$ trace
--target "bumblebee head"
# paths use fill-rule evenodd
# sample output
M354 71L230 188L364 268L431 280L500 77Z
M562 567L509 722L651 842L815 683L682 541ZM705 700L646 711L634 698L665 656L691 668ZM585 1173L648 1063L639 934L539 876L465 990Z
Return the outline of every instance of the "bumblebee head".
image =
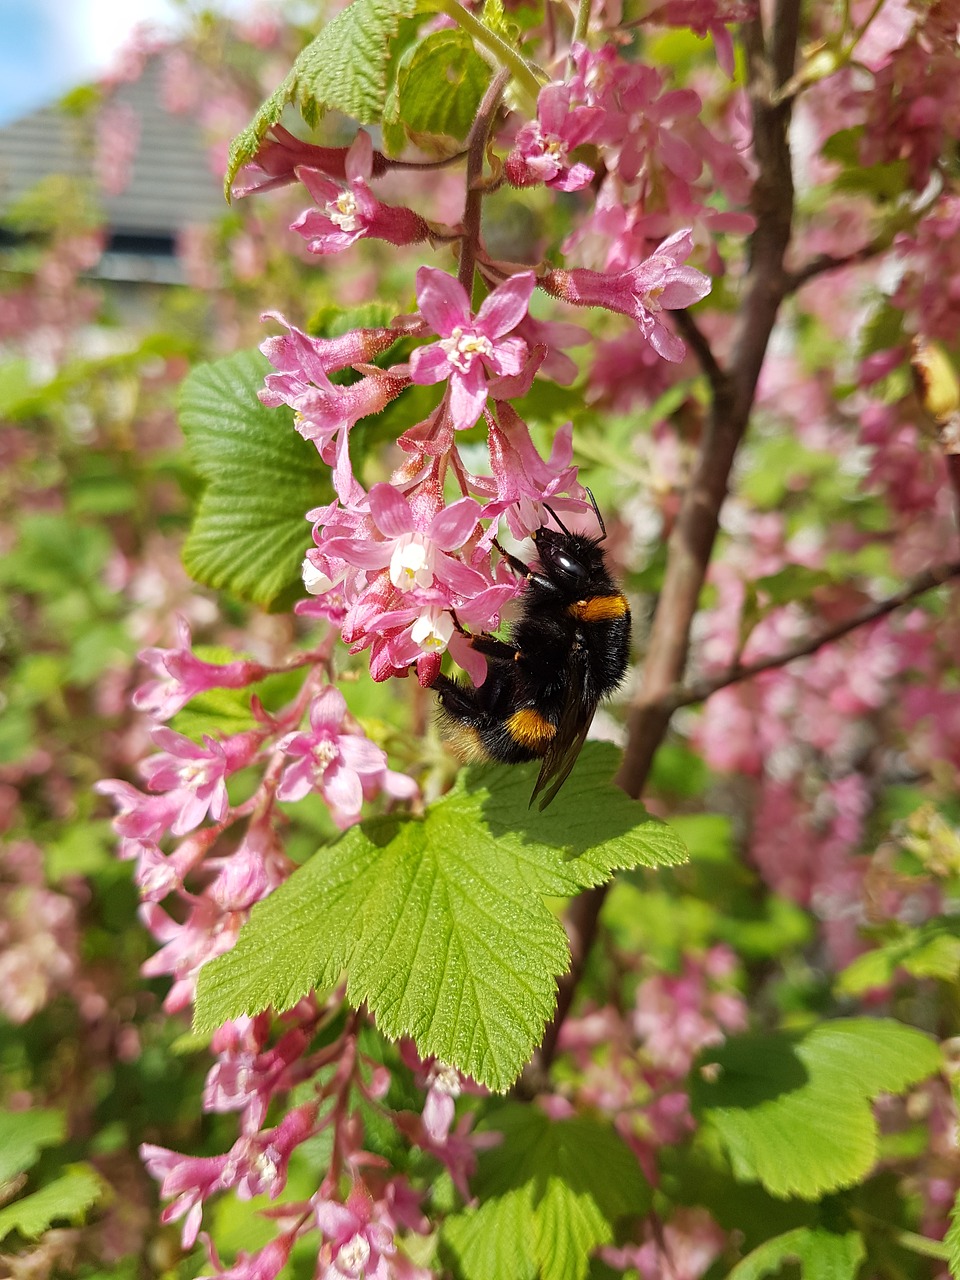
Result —
M542 527L532 533L542 567L546 575L559 586L576 590L589 581L602 560L596 540L584 535L555 531Z

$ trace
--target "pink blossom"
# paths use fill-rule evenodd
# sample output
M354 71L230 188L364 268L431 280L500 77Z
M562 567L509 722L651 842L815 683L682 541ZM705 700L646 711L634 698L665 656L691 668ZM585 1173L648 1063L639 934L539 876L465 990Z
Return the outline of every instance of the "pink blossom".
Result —
M392 485L381 483L373 486L368 495L370 513L383 539L331 539L324 542L325 551L358 567L376 570L389 567L390 582L401 593L432 586L436 581L463 595L475 595L487 585L483 577L449 553L463 546L477 529L481 508L473 498L463 498L430 516L421 505L416 508Z
M332 148L319 146L302 141L279 124L273 124L260 144L255 159L241 170L232 188L232 193L237 199L256 192L263 192L297 181L297 168L302 166L321 171L333 178L346 179L346 161L349 149L345 147ZM371 173L375 178L385 172L387 167L385 157L379 152L373 151Z
M145 961L141 971L147 977L171 975L174 981L164 1001L164 1009L168 1012L178 1012L192 1003L198 972L207 961L232 949L244 918L243 913L225 913L210 899L199 897L194 900L186 920L181 923L174 920L157 903L147 903L141 906L139 914L145 925L155 937L164 944L159 951Z
M215 1269L213 1274L216 1280L274 1280L288 1262L290 1252L297 1238L297 1232L290 1232L276 1238L252 1255L241 1249L233 1265L228 1268L223 1267L216 1250L204 1232L204 1237L210 1262Z
M548 291L576 305L600 306L630 316L639 326L643 335L662 358L675 362L682 360L686 350L684 344L660 319L662 311L684 308L702 299L710 290L710 279L695 269L680 265L693 249L691 229L684 229L667 238L647 260L629 271L613 275L583 269L549 271L541 282Z
M331 816L342 830L358 820L363 801L371 798L381 790L396 798L411 798L417 791L412 779L388 769L385 753L359 732L343 732L343 722L347 712L346 703L340 691L329 685L314 698L310 712L310 731L290 734L279 741L277 748L298 759L296 764L287 765L276 794L281 801L298 801L312 790L319 790L330 809Z
M449 403L454 429L468 429L476 422L487 400L489 375L514 375L519 373L527 353L526 345L520 337L506 337L525 316L535 283L533 272L518 273L490 293L474 319L464 287L453 277L437 269L422 266L417 273L417 296L421 313L442 340L413 351L410 362L413 382L424 385L450 379Z
M166 1223L185 1218L180 1239L184 1249L190 1249L196 1241L201 1224L204 1201L223 1187L223 1175L229 1158L225 1155L214 1157L189 1157L152 1144L141 1144L140 1154L150 1175L161 1182L160 1195L165 1198L174 1197L173 1202L164 1209L161 1215L161 1222Z
M558 190L575 191L587 186L594 177L594 171L583 163L569 164L569 153L582 143L593 139L597 126L604 116L601 110L586 106L571 107L571 92L568 86L550 83L540 91L537 107L538 119L523 126L517 136L516 145L505 162L506 179L513 185L520 187L541 183Z
M203 747L199 746L190 739L166 727L153 730L153 740L166 750L143 761L140 767L150 789L155 792L167 792L180 798L181 806L170 828L173 835L183 835L199 825L209 813L214 822L221 822L229 809L225 781L228 776L251 762L260 745L261 737L254 733L238 734L219 742L205 735Z
M183 617L177 616L178 647L171 649L149 648L139 654L140 660L152 668L158 678L143 685L133 695L133 706L160 720L168 720L197 694L213 688L243 688L269 674L269 669L255 662L241 659L225 664L207 663L195 657L191 650L191 637L189 625Z
M260 1053L241 1045L222 1051L219 1060L208 1073L203 1094L203 1110L215 1112L243 1111L246 1130L257 1129L263 1123L270 1103L275 1095L287 1091L302 1079L309 1076L311 1067L302 1059L310 1040L307 1032L298 1026L283 1035L274 1048Z
M379 1221L379 1209L363 1184L356 1184L349 1195L345 1205L329 1199L317 1199L315 1205L317 1222L327 1241L321 1250L318 1280L388 1280L390 1273L386 1259L395 1253L393 1232Z
M410 209L385 205L374 197L368 184L372 169L373 149L369 134L361 129L346 156L345 167L346 187L334 182L319 169L299 165L296 173L318 205L318 209L307 209L290 227L302 235L312 253L327 254L340 252L365 237L382 239L399 246L415 243L424 239L429 230L424 220Z

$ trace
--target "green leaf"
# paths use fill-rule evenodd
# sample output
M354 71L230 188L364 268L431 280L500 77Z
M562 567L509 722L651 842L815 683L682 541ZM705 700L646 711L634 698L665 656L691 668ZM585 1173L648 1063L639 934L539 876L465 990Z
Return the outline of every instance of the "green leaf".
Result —
M481 1156L471 1187L480 1200L480 1208L467 1210L446 1220L442 1240L455 1258L457 1274L464 1280L533 1280L583 1280L592 1251L613 1239L613 1224L622 1217L643 1215L649 1207L649 1189L631 1152L611 1127L587 1116L554 1121L535 1108L513 1104L493 1114L483 1127L503 1134L503 1142Z
M945 1237L944 1242L948 1250L948 1254L950 1273L954 1280L960 1280L960 1193L957 1194L950 1216L950 1225Z
M854 1280L866 1255L863 1239L856 1230L841 1234L822 1228L801 1227L767 1241L736 1265L729 1274L728 1280L761 1280L765 1276L777 1274L785 1262L797 1262L800 1266L801 1280Z
M77 1224L83 1221L87 1211L103 1197L106 1188L100 1177L90 1165L81 1163L67 1166L62 1175L41 1189L11 1203L0 1209L0 1241L14 1230L29 1239L35 1239L42 1235L55 1220L65 1220Z
M228 200L232 181L240 168L253 159L268 129L279 122L287 104L296 102L306 123L315 127L327 110L335 109L363 124L379 124L386 95L391 46L404 19L436 9L430 0L356 0L334 17L313 41L302 50L288 75L258 110L252 122L231 142L224 187Z
M757 1180L774 1196L813 1199L863 1180L877 1159L878 1134L870 1103L882 1092L896 1093L938 1071L941 1058L936 1044L922 1033L893 1021L861 1018L826 1022L804 1035L741 1036L701 1056L694 1072L691 1097L696 1113L719 1133L738 1179Z
M196 580L213 588L230 590L241 598L268 607L284 602L300 582L300 565L311 538L304 513L332 496L329 472L313 445L295 433L292 413L285 408L267 409L256 397L271 366L258 351L244 351L213 363L198 365L185 380L180 392L179 417L195 468L207 483L183 552L185 567Z
M401 122L411 137L418 138L425 134L447 136L463 141L467 136L491 77L491 67L476 52L473 41L465 32L457 28L433 33L418 43L400 63L397 80L397 92L391 101L390 123Z
M196 1029L205 1032L242 1013L289 1008L311 989L335 984L346 972L348 1000L356 1007L365 1001L387 1037L412 1036L422 1056L435 1055L495 1090L506 1090L538 1044L555 1005L555 980L570 960L565 934L540 895L566 895L607 880L616 868L679 863L686 853L677 836L609 782L619 754L606 744L589 744L557 802L544 815L527 807L536 767L484 767L465 770L456 788L419 818L379 818L350 829L338 843L317 853L269 898L255 907L233 950L201 971L196 1011Z
M56 1145L64 1140L66 1133L64 1114L60 1111L37 1109L18 1112L0 1111L0 1186L31 1167L36 1162L42 1149Z

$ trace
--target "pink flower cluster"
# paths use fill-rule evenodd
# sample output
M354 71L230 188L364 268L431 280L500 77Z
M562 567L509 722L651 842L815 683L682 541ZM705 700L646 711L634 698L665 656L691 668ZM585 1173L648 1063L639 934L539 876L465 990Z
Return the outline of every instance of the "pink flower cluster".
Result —
M315 546L307 553L303 580L316 601L299 606L301 612L337 621L352 652L370 649L370 668L377 681L415 668L424 684L433 681L445 648L479 681L486 666L465 641L454 621L475 630L495 629L503 606L518 593L518 581L501 565L490 567L490 550L501 516L518 539L528 535L545 522L544 501L566 508L584 506L571 459L571 432L560 431L548 461L538 455L526 425L508 402L528 391L538 370L562 354L553 344L579 338L568 326L533 320L527 311L536 281L533 271L517 272L491 290L475 315L461 282L436 268L422 267L417 274L418 315L400 319L393 330L358 330L339 339L314 338L281 319L288 332L262 345L276 372L267 376L263 402L293 407L297 429L331 466L337 501L313 512ZM679 232L634 271L612 278L592 271L550 272L540 281L548 291L580 304L601 306L630 315L658 354L675 361L684 347L664 322L663 311L699 301L710 287L706 277L681 263L693 248L689 232ZM425 419L405 430L398 443L408 456L390 480L364 490L350 467L349 435L360 418L377 413L412 384L428 386L445 383L441 404ZM455 444L456 433L472 428L479 418L486 424L490 476L470 473ZM414 349L408 363L382 369L367 362L403 334L435 338ZM362 376L347 387L331 382L330 375L350 366ZM451 472L463 496L447 506L443 479Z

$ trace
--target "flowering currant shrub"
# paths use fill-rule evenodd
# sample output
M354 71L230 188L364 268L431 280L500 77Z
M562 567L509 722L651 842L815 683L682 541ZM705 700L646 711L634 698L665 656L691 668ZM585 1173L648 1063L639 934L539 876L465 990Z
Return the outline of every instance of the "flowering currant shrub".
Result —
M162 1000L151 1025L185 1031L161 1060L201 1052L205 1079L138 1127L139 1156L161 1199L155 1268L251 1280L713 1278L960 1276L960 1163L956 1135L960 718L957 512L960 507L960 335L956 131L960 9L944 0L816 6L689 0L622 6L351 0L312 37L230 147L225 183L235 208L220 242L185 246L197 283L221 282L219 358L194 362L177 395L195 503L182 561L223 606L181 584L165 613L130 610L124 644L147 643L126 721L124 666L97 696L114 720L93 791L108 808L152 953L136 960ZM543 813L528 806L537 765L459 765L436 727L434 686L450 671L477 687L490 677L483 648L524 609L524 575L542 527L596 535L633 608L635 669L596 719L572 775ZM52 757L47 747L5 765L12 849L0 865L2 1013L23 1026L66 993L85 1010L82 877L44 880L41 822L30 823L30 790ZM163 52L170 110L238 113L221 58L203 70L177 47ZM106 1215L100 1265L136 1251L106 1208L103 1136L59 1217ZM58 1093L17 1084L11 1140L38 1152L62 1139L49 1118L26 1140L23 1113ZM101 181L116 186L137 147L137 124L116 107L98 125L124 134ZM34 611L50 532L5 573ZM16 1185L0 1223L29 1241L32 1195L51 1197L38 1161L38 1187ZM24 1275L83 1252L51 1230L36 1251L11 1254ZM240 41L279 53L287 37L252 24ZM48 786L65 814L76 783L64 767ZM19 712L40 680L25 641ZM151 586L111 568L131 599Z

